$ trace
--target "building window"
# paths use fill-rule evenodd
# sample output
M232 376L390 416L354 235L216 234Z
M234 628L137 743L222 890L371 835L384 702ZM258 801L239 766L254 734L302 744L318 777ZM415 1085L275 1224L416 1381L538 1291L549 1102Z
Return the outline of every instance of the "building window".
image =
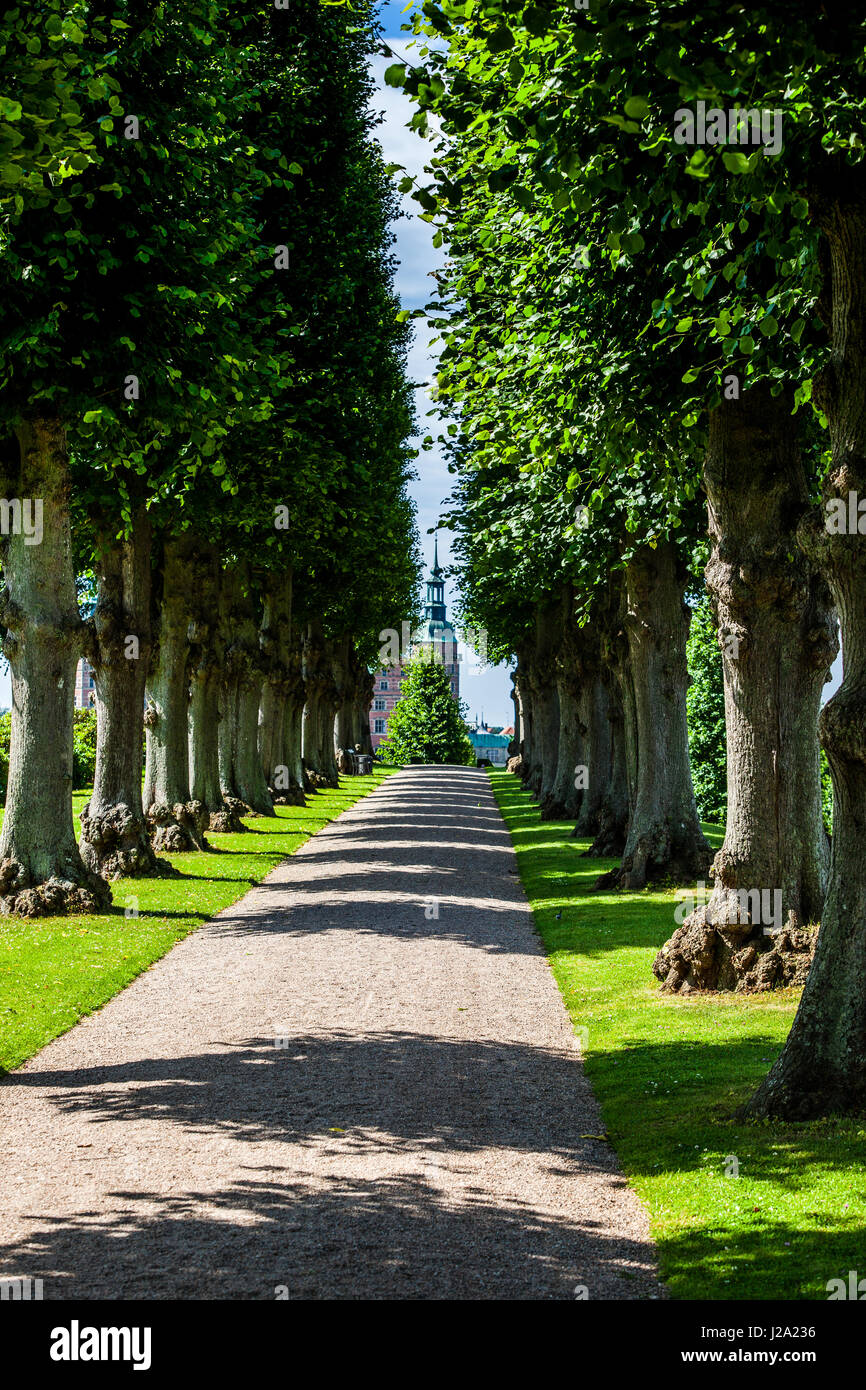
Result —
M387 680L381 680L379 685L379 689L386 691L389 689L389 684Z
M382 711L386 709L386 703L384 699L376 699L374 702L374 709L377 711Z
M380 718L374 720L374 732L377 734L384 734L386 730L386 721Z

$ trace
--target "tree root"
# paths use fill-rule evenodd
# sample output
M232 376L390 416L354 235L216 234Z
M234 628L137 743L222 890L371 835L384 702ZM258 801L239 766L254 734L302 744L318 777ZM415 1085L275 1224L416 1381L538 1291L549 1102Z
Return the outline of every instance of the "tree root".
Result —
M89 802L81 812L81 837L79 846L82 858L89 869L106 879L113 880L123 877L173 877L178 873L168 861L158 859L147 837L147 826L145 820L134 813L127 804L116 804L100 817L92 817Z
M621 819L603 807L598 814L598 827L594 841L584 853L584 857L603 858L620 857L623 852L626 840L626 825ZM601 877L615 882L617 874L607 875Z
M75 878L55 875L40 883L35 883L27 867L15 859L5 859L0 864L0 914L22 917L35 917L101 913L111 906L111 891L106 880L85 867L83 875L79 867L71 866Z
M761 927L747 923L717 924L708 920L708 906L702 906L693 912L659 951L653 964L653 972L665 991L689 993L699 990L726 990L745 993L756 993L805 983L813 956L818 931L786 926L766 936Z
M677 843L666 824L658 823L638 838L631 851L623 859L618 869L602 876L606 886L616 886L629 890L643 889L649 882L665 878L685 883L693 881L708 871L714 857L713 849L701 839Z
M211 810L207 813L207 824L206 829L217 834L236 834L251 833L249 829L243 822L241 817L252 814L245 803L234 797L224 797L221 809Z
M151 836L154 850L175 853L191 851L206 851L209 847L204 834L209 818L202 803L197 800L184 803L176 803L172 806L157 802L147 810L146 817Z
M292 786L284 789L269 788L274 805L306 806L306 798L303 788L299 786Z

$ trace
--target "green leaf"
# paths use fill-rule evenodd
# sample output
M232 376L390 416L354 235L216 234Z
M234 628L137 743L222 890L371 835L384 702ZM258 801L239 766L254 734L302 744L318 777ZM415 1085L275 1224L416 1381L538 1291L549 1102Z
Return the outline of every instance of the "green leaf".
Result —
M641 96L632 96L626 101L624 109L627 116L635 120L643 120L649 113L650 107L645 98Z
M550 27L552 17L549 11L539 6L532 5L528 7L523 13L522 17L524 26L530 33L536 36L543 36Z
M748 157L739 152L724 151L723 156L723 162L728 171L734 174L745 174L749 172L750 167Z
M486 39L487 46L490 52L495 53L505 52L515 46L514 36L506 24L499 24L495 30Z

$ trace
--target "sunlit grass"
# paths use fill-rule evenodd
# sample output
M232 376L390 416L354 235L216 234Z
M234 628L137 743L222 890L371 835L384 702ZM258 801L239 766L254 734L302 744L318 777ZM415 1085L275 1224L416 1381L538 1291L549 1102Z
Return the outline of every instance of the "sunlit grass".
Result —
M627 893L594 890L595 878L616 861L582 858L588 843L570 839L571 823L541 821L532 798L510 773L490 772L493 788L515 844L521 876L556 979L575 1027L587 1029L587 1071L602 1108L607 1131L631 1183L647 1205L670 1293L682 1299L825 1299L827 1281L857 1269L866 1277L866 1129L863 1121L842 1120L796 1125L742 1124L733 1119L735 1108L753 1091L784 1043L796 1006L796 990L753 996L723 994L683 997L663 995L650 970L654 954L676 926L674 890ZM719 827L703 827L714 846L723 838Z
M10 1070L101 1005L198 926L235 901L314 834L397 769L376 769L371 776L342 778L340 788L310 794L307 807L278 807L276 818L248 818L245 822L252 833L210 836L213 852L166 855L183 876L177 879L124 879L112 883L113 908L104 915L33 919L0 918L0 1068ZM72 800L76 819L89 794L79 791Z

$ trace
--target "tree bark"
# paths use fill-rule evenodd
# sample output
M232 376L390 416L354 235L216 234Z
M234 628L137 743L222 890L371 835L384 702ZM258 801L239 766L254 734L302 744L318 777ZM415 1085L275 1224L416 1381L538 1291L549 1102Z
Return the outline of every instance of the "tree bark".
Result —
M109 880L125 876L163 876L174 872L168 861L158 859L151 847L142 799L142 754L145 690L151 652L151 566L152 532L146 508L140 503L133 511L130 535L116 539L116 522L108 527L101 525L97 548L98 597L89 628L88 656L95 673L97 742L93 795L81 812L81 856L91 869Z
M191 793L193 800L200 803L206 828L215 833L247 833L241 817L247 808L237 804L231 807L222 794L219 763L219 735L226 646L229 639L230 622L222 582L222 569L218 549L196 538L191 560L190 615L190 697L188 715L188 743Z
M166 536L163 544L158 628L146 686L147 706L144 718L146 733L146 750L143 804L155 849L176 852L208 849L204 831L208 820L203 805L192 798L189 774L188 731L190 640L190 567L192 548L189 536Z
M351 775L353 768L351 756L354 746L352 741L353 729L353 718L352 643L350 634L344 633L333 643L332 667L337 693L337 702L333 735L335 750L335 764L340 774Z
M785 1048L746 1109L748 1115L800 1120L842 1113L862 1113L866 1105L866 743L866 543L860 532L834 532L826 515L801 525L799 536L811 558L823 568L839 613L844 664L843 684L823 708L818 727L830 766L834 796L834 827L828 888L813 962ZM828 158L825 177L810 190L810 204L823 233L828 265L820 308L830 325L831 361L819 385L819 401L828 419L833 458L824 485L825 509L839 502L846 512L853 492L856 506L866 498L866 170Z
M373 751L372 739L370 731L370 713L374 696L375 678L364 663L358 662L355 675L355 699L356 741L362 753L372 755Z
M58 420L37 418L25 421L16 429L21 461L4 470L5 496L22 502L22 523L1 539L5 588L3 598L4 652L10 664L12 687L11 739L6 811L0 839L0 913L31 916L104 911L112 901L107 882L85 865L75 840L71 799L72 787L74 679L82 632L76 601L69 508L70 479L65 430Z
M586 769L586 786L580 802L573 834L575 838L594 838L601 827L600 816L605 797L609 792L612 774L611 710L607 687L594 662L590 659L584 666L584 678L578 703L578 716L583 734L583 764ZM624 842L624 836L616 852L621 853Z
M307 703L304 711L303 754L305 768L314 786L335 787L339 784L333 745L333 723L337 699L329 645L325 639L321 621L316 619L308 625L304 646L304 676Z
M514 733L507 750L509 759L519 756L521 745L521 712L519 690L517 675L517 668L512 673L512 686L510 694L513 708L513 725Z
M258 742L259 708L265 673L249 564L237 563L223 574L231 632L227 647L223 696L223 718L220 723L219 742L220 782L223 796L230 808L242 813L274 817L275 812L263 771Z
M712 855L699 823L690 773L686 716L688 610L683 600L684 581L678 576L674 543L662 542L654 549L645 545L629 561L626 571L627 614L626 627L634 692L637 733L637 771L634 804L617 881L622 888L643 888L649 880L669 876L685 882L707 871Z
M560 636L556 667L557 701L559 720L556 769L546 797L542 802L541 819L576 818L584 795L579 770L585 763L584 728L580 715L580 701L583 677L582 658L583 631L578 627L574 607L574 591L572 585L565 585L561 597Z
M531 669L533 700L535 761L527 784L540 805L548 795L555 777L558 759L559 723L558 691L556 681L556 658L560 637L560 622L557 602L549 599L537 605L535 623L535 643Z
M519 772L524 785L528 785L535 758L534 719L532 665L530 644L528 639L525 644L518 646L515 679L518 688L521 714L521 739Z
M262 632L262 646L267 665L267 673L262 691L259 727L259 750L265 781L274 804L305 805L298 728L298 699L303 700L303 691L298 689L300 672L298 649L293 643L292 610L293 580L290 571L281 575L269 576L265 587Z
M590 723L590 737L597 737L596 759L603 781L594 841L585 853L587 857L621 857L625 846L636 789L637 771L637 722L628 643L625 626L626 605L624 579L621 571L616 571L611 577L601 598L601 610L598 616L599 670L604 693L598 695L597 719L606 706L608 731L599 730L594 721ZM595 775L590 762L590 785ZM604 748L608 749L608 763L604 761Z
M821 918L829 861L829 845L823 825L817 725L823 686L838 648L835 617L826 583L796 547L795 529L809 502L791 392L773 398L768 387L755 387L739 401L724 401L712 414L704 473L712 554L705 574L715 613L724 671L728 805L725 841L713 864L714 886L708 902L697 907L657 956L653 969L667 990L714 989L762 990L804 982L811 959L815 933L801 930Z

